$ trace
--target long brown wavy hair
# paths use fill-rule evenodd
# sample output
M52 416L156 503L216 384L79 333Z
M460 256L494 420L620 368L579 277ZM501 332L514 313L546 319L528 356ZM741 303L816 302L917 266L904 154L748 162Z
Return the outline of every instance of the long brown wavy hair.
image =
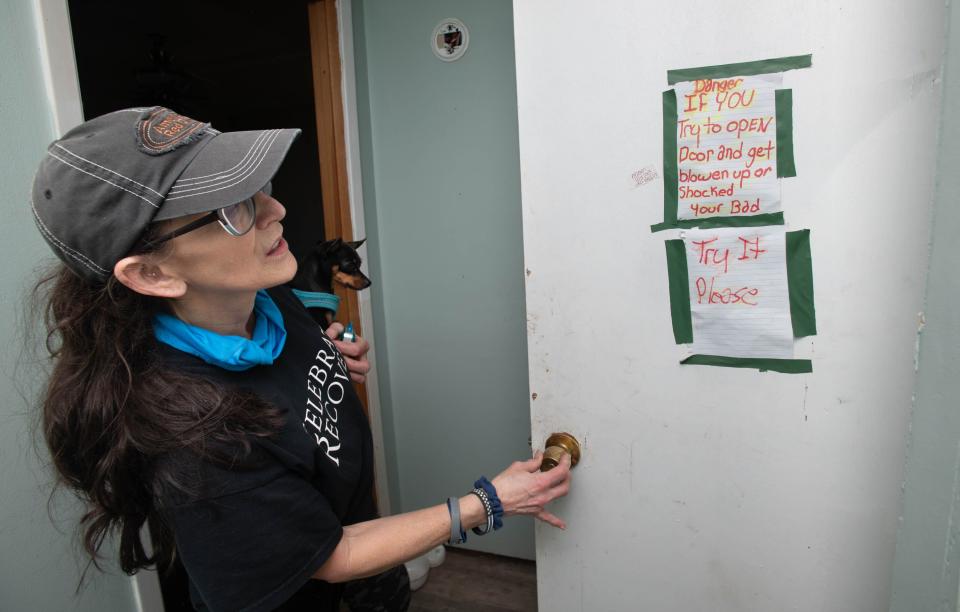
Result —
M153 564L171 562L175 553L172 535L162 519L160 499L171 491L191 492L198 486L165 459L175 454L222 463L234 463L249 454L253 438L271 436L283 423L278 408L250 393L218 386L210 381L165 367L159 357L151 320L164 301L134 292L112 277L105 284L87 281L60 264L34 286L33 302L43 304L47 351L54 365L41 397L41 429L58 477L58 483L74 491L86 506L77 531L91 563L100 568L101 547L109 534L119 535L119 565L128 575ZM139 533L149 519L153 535L153 555L145 550Z

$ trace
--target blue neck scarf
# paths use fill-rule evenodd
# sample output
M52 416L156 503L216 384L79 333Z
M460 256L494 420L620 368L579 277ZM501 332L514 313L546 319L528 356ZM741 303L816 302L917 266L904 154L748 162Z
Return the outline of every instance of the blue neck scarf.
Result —
M270 365L281 354L287 336L281 312L265 290L259 290L256 295L254 308L255 324L252 340L239 336L222 335L187 323L167 313L158 313L153 317L154 333L157 340L184 352L194 355L213 365L232 371L243 371L258 365Z

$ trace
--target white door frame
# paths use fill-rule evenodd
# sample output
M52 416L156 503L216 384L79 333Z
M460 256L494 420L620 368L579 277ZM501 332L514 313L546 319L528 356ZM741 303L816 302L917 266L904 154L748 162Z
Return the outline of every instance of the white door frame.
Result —
M337 8L341 67L341 81L344 117L344 140L351 222L355 237L366 237L360 153L352 19L352 0L339 0L335 3ZM366 386L369 418L373 436L376 488L381 514L388 515L392 513L384 448L382 418L377 369L373 366L367 376ZM368 355L371 365L376 365L373 309L369 290L357 293L362 330L371 347ZM368 261L366 249L362 256Z
M40 51L43 76L55 136L59 137L83 121L82 104L67 0L33 0L35 24ZM337 4L341 69L347 170L351 217L355 235L364 237L365 231L357 114L351 4L349 0L339 0ZM368 414L373 435L376 487L381 512L385 515L391 514L391 507L384 452L382 419L376 366L367 376ZM138 612L164 612L157 571L140 571L130 579ZM368 359L375 367L374 323L369 292L360 292L358 296L362 330L371 346Z
M67 0L34 0L34 16L40 51L45 88L53 118L55 136L59 137L69 129L81 123L83 119L82 108Z
M33 11L46 96L50 110L53 132L57 138L83 121L82 105L67 0L33 0ZM156 570L142 570L130 577L132 594L137 612L164 612L161 589ZM149 547L149 535L144 531L144 542Z

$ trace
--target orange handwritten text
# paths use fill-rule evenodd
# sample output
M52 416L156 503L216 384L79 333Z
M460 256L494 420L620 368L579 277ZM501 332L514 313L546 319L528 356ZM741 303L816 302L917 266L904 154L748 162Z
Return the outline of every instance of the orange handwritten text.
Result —
M684 94L686 105L683 110L684 113L699 112L711 109L717 111L732 110L751 107L756 98L756 88L744 91L728 91L716 92L712 97L705 93Z
M694 80L694 92L697 93L705 92L709 93L714 91L723 92L734 89L740 86L743 82L743 78L733 78L720 80L708 79Z

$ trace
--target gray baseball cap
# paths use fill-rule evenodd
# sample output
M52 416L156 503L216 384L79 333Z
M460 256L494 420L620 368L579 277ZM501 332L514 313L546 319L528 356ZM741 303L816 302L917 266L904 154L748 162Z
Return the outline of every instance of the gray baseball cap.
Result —
M152 222L218 209L250 197L272 180L300 129L279 129L220 133L207 124L162 107L122 109L90 120L73 129L49 146L34 179L31 204L37 227L54 252L70 269L90 280L105 282L112 274L115 263L129 253Z

